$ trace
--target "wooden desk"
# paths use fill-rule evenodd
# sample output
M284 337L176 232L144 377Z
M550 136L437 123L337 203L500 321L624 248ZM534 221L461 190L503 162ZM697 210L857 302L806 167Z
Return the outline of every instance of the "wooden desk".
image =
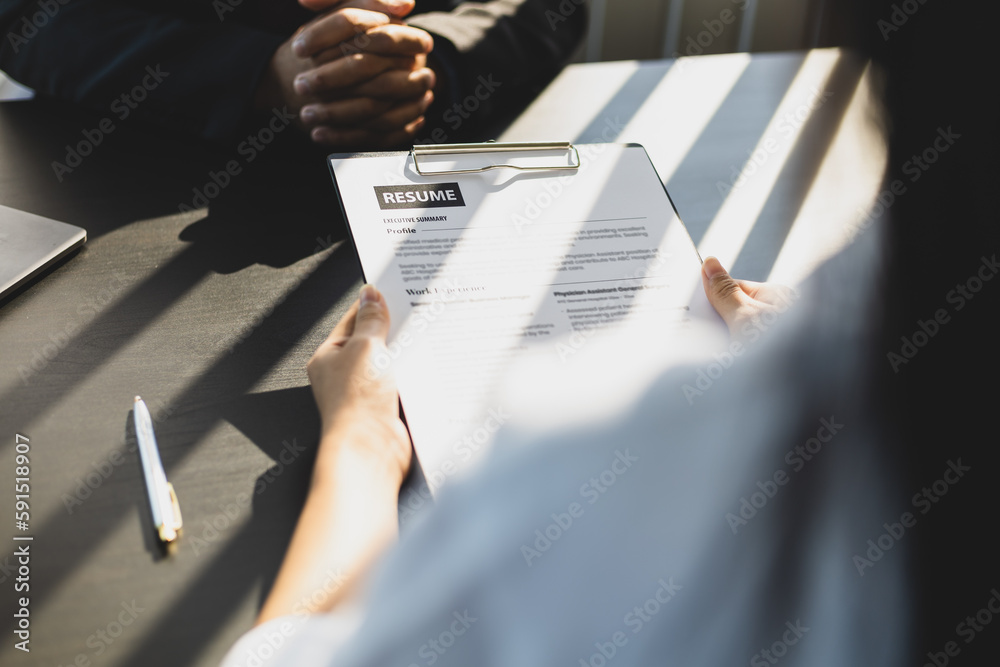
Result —
M304 493L318 426L303 365L353 298L360 279L321 155L289 159L279 140L232 180L205 209L178 213L229 159L241 159L235 147L217 154L120 126L60 183L50 165L102 118L41 101L0 105L0 202L88 228L90 241L78 255L0 307L0 466L4 485L12 483L15 433L29 436L31 447L31 584L31 654L12 648L12 570L0 569L4 636L0 657L4 665L213 665L250 625L282 556ZM742 277L796 282L845 241L844 221L873 196L885 158L864 125L863 65L832 50L806 54L714 56L677 62L592 64L569 67L502 138L637 141L646 146L701 251L716 254ZM154 416L164 463L182 504L186 533L174 558L158 557L129 416L134 394L145 397ZM735 179L755 149L760 165L743 180ZM10 521L13 495L5 485L0 513ZM16 565L10 545L0 552L0 568Z

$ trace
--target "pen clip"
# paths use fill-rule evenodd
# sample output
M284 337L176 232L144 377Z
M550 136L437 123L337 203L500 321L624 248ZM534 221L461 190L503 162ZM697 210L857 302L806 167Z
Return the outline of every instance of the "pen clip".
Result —
M171 507L170 517L163 516L163 522L158 529L159 535L162 541L169 542L177 538L181 532L182 526L182 519L178 499L172 483L166 482L166 488L169 495Z

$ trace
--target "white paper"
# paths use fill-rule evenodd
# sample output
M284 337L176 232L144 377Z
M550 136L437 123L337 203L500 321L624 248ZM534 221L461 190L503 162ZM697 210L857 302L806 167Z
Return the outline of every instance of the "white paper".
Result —
M498 426L546 401L549 420L584 420L623 406L667 363L694 359L725 342L724 329L704 297L700 277L700 259L641 145L594 144L578 146L582 164L578 171L520 172L506 168L477 174L418 176L408 153L330 159L366 279L383 291L393 320L386 357L377 363L392 366L417 454L432 489L469 467L489 447ZM566 163L565 153L524 153L435 158L433 169L464 168L497 162L521 164ZM404 193L406 185L457 184L440 188L429 206L430 193ZM590 374L601 351L617 356L598 378ZM422 207L382 209L380 204Z

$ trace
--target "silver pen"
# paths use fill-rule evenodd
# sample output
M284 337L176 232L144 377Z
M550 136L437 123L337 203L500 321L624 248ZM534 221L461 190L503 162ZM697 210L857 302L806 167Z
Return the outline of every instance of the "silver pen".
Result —
M151 417L147 407L140 397L136 396L134 400L133 414L138 446L151 507L154 526L156 527L160 540L166 543L174 541L178 536L182 526L180 510L176 494L172 486L167 480L158 450Z

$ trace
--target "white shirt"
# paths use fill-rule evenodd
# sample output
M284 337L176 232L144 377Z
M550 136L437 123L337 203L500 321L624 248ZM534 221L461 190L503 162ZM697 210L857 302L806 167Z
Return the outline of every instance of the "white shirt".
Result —
M464 479L449 479L432 508L406 526L399 544L383 558L362 602L324 615L281 617L248 632L226 656L224 667L274 665L518 667L680 665L880 665L902 664L909 630L904 573L905 535L869 565L857 563L900 514L891 469L881 459L863 374L879 291L874 288L878 249L873 228L853 246L818 270L802 290L799 303L729 367L671 367L629 407L582 427L564 426L544 432L506 424L483 465ZM701 370L715 377L702 395L684 394ZM595 365L591 391L614 394Z

